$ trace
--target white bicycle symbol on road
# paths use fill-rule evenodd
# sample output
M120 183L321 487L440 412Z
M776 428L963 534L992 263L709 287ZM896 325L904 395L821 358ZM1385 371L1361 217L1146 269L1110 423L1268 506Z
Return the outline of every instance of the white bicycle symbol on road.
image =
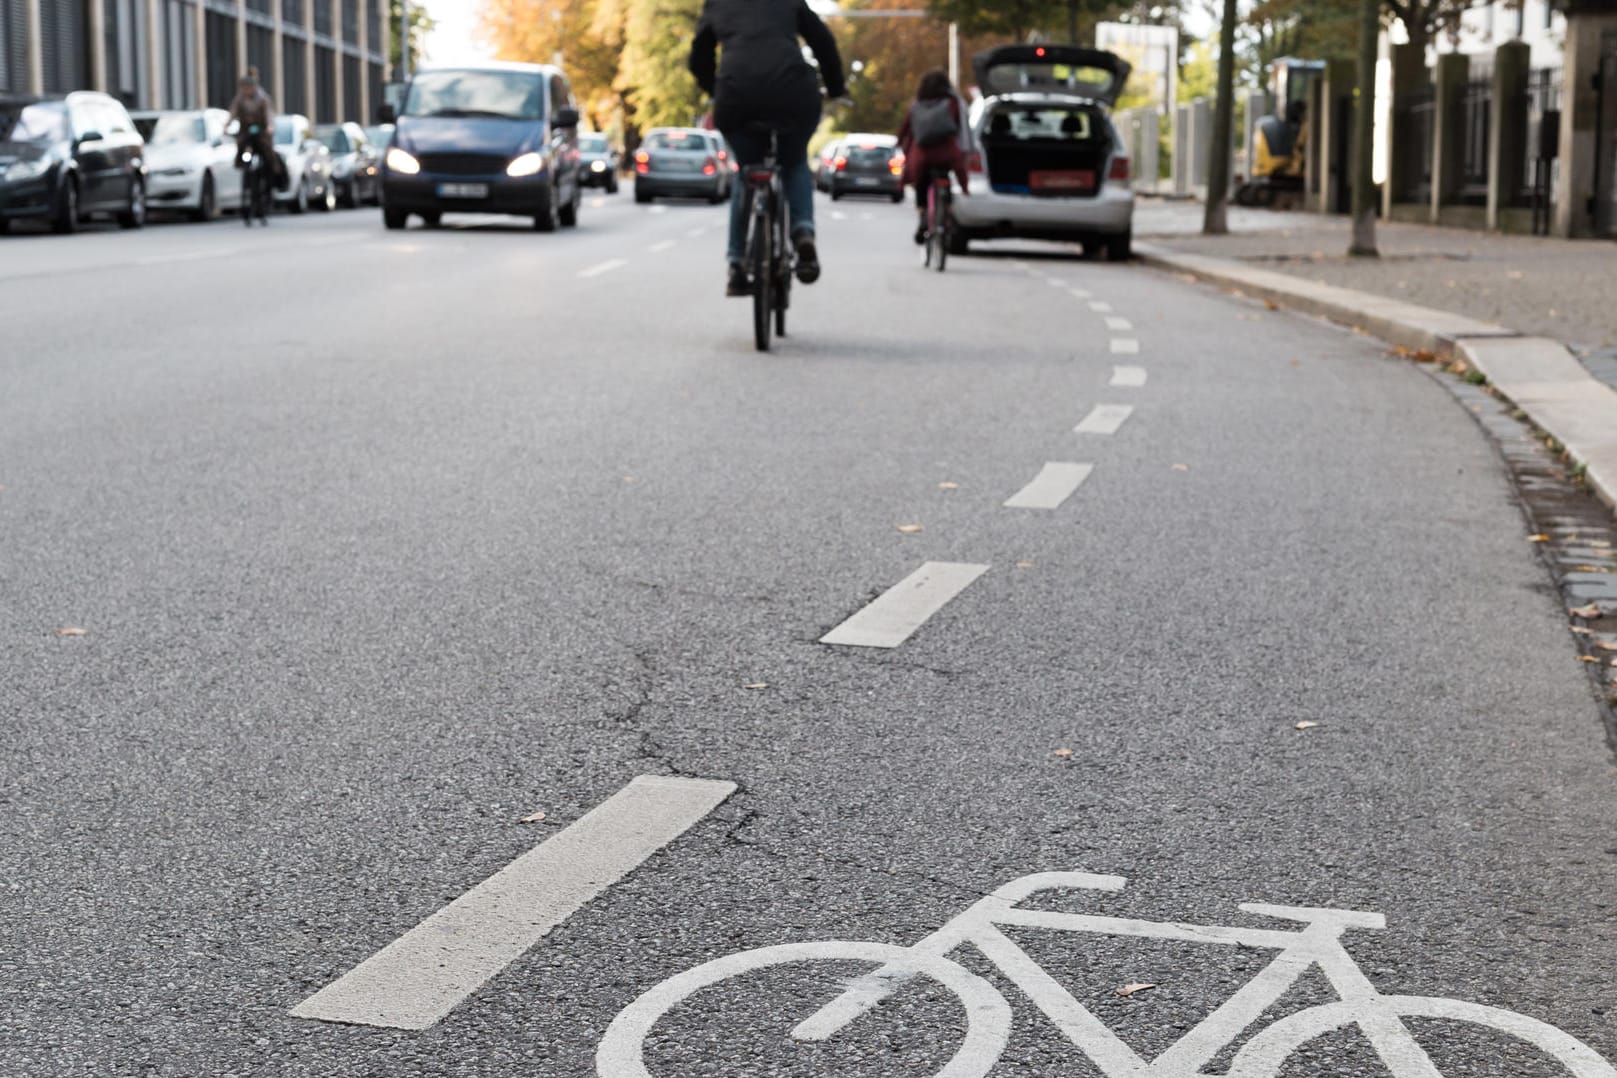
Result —
M802 1041L827 1041L916 976L929 977L956 994L968 1020L963 1044L935 1078L985 1078L1008 1044L1012 1009L996 987L946 956L968 942L997 967L1108 1078L1196 1078L1215 1057L1256 1022L1306 971L1318 967L1341 999L1285 1016L1252 1036L1235 1055L1225 1078L1276 1078L1290 1055L1316 1038L1351 1025L1359 1025L1393 1078L1443 1078L1404 1023L1405 1018L1432 1018L1474 1023L1521 1039L1561 1064L1573 1078L1617 1078L1617 1070L1579 1040L1544 1022L1508 1010L1445 998L1380 994L1340 942L1349 929L1384 929L1380 913L1242 903L1244 912L1304 924L1300 931L1170 923L1019 908L1018 904L1040 891L1079 889L1121 891L1127 881L1123 877L1062 872L1029 875L1006 884L911 947L854 941L813 942L764 947L715 959L665 980L636 999L612 1021L597 1051L599 1078L653 1078L644 1060L644 1044L660 1018L694 993L736 976L787 963L853 960L876 964L877 969L852 981L841 995L793 1028L792 1037ZM1001 930L1005 926L1258 948L1279 952L1268 966L1155 1060L1143 1060Z

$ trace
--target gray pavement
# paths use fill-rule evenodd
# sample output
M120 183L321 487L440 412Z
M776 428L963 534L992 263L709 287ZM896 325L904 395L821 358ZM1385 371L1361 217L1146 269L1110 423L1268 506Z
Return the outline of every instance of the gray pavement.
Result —
M937 276L918 268L904 207L821 202L825 281L794 293L793 334L772 356L752 352L745 305L720 299L722 210L636 206L624 195L587 204L580 229L546 237L501 221L387 234L373 211L286 220L254 235L231 223L0 242L9 342L0 362L0 856L11 868L0 896L0 1075L589 1076L612 1019L664 979L734 951L830 939L911 945L1007 880L1057 870L1128 877L1122 892L1067 891L1029 905L1164 922L1292 929L1241 902L1378 911L1387 925L1342 937L1368 992L1458 1000L1528 1014L1612 1059L1617 780L1600 712L1492 441L1437 383L1368 339L1220 295L1145 267L1074 261L1053 246L994 244ZM289 1010L645 773L727 780L739 789L424 1031L295 1019ZM787 1038L867 962L750 969L676 1001L643 1043L652 1075L930 1075L1000 1012L915 986L822 1044ZM1022 928L1008 936L1144 1059L1166 1050L1265 966L1263 948ZM1496 1013L1407 1003L1408 1030L1447 1077L1562 1075L1538 1049L1479 1024ZM990 567L893 650L827 647L818 639L928 560ZM1070 1044L1006 975L967 947L955 956L1009 1003L1003 1050L953 1074L1106 1075ZM1393 1075L1362 1033L1323 1030L1263 1075ZM1313 971L1259 1011L1276 1045L1342 992ZM1003 507L1049 461L1095 465L1056 510ZM1252 1031L1216 1020L1204 1070L1223 1074ZM1114 435L1072 431L1100 403L1134 407ZM1144 386L1109 386L1118 363L1146 368Z

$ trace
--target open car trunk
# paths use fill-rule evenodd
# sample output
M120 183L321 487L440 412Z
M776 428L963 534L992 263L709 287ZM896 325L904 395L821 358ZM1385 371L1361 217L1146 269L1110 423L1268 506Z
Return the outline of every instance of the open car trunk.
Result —
M989 185L995 192L1056 198L1095 197L1106 181L1106 167L1113 147L1111 128L1100 108L1086 104L1020 104L1005 102L994 105L981 137Z

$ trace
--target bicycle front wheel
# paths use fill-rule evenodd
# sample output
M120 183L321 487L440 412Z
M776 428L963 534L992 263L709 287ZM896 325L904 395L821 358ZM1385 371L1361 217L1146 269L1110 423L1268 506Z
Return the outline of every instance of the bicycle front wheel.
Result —
M773 304L773 273L770 231L764 221L754 218L757 223L753 234L749 260L749 266L753 287L753 315L756 351L767 352L770 347L770 322Z
M597 1049L596 1066L598 1078L653 1078L645 1063L645 1044L660 1019L696 992L737 976L788 963L826 961L860 961L930 977L952 992L965 1007L966 1029L963 1044L935 1078L985 1078L1000 1057L1008 1041L1011 1023L1010 1005L990 983L945 957L915 953L907 948L870 942L829 941L780 945L741 952L712 960L662 982L641 995L614 1018Z

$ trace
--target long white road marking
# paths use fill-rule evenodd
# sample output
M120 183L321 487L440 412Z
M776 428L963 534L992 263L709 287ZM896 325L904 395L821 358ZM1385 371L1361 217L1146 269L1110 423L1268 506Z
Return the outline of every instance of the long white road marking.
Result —
M1133 405L1101 404L1095 406L1090 412L1074 429L1076 433L1114 434L1133 411Z
M865 607L822 637L819 642L827 644L883 648L896 647L902 643L953 598L989 569L988 565L940 562L926 562L912 574L890 588Z
M664 240L647 247L648 253L660 253L668 250L676 246L676 241L672 240Z
M605 274L627 265L626 259L614 258L578 272L577 276L581 278L591 278Z
M649 208L649 212L653 214L663 214L667 212L667 207L664 205L653 205Z
M1112 338L1110 342L1110 351L1114 354L1140 354L1140 342L1134 338Z
M1117 316L1109 316L1104 319L1108 330L1119 331L1129 331L1133 329L1133 325L1128 319Z
M1089 303L1090 309L1097 313L1107 313L1112 311L1112 306L1109 302L1103 301L1093 301Z
M1087 290L1080 288L1070 288L1070 294L1075 298L1081 300L1086 300L1091 297L1091 293Z
M712 811L738 788L726 781L641 775L603 803L435 913L338 980L303 1001L289 1012L297 1018L415 1030L427 1029L562 922Z
M839 221L847 220L848 216L844 211L834 210L831 214L832 219Z
M1051 276L1046 278L1047 283L1053 287L1067 287L1067 282L1060 278Z
M1016 494L1002 504L1007 508L1056 509L1084 482L1091 472L1094 465L1087 463L1046 462L1037 476Z
M1136 387L1145 385L1147 380L1147 370L1142 366L1114 365L1113 372L1109 386Z
M136 259L136 264L146 266L201 260L235 253L240 249L233 247L224 252L218 249L200 249L169 254L148 256Z
M685 234L687 238L694 239L702 237L708 231L706 227L697 227L688 230Z

